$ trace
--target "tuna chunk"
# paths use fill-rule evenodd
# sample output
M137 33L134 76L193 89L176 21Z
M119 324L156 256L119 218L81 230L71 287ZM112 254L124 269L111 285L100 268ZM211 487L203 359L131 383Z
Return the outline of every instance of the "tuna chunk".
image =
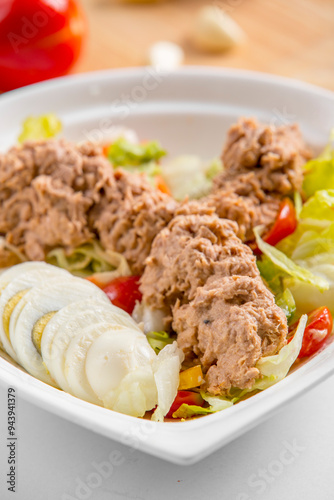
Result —
M91 225L97 233L103 246L123 254L127 260L134 274L143 274L145 261L150 252L152 243L155 237L169 222L173 217L177 204L172 198L153 188L143 176L131 174L120 170L115 173L115 182L112 188L106 192L100 203L96 204L90 215Z
M51 141L27 142L21 147L12 148L6 155L0 156L0 201L2 209L0 213L0 234L5 235L7 242L15 246L31 260L43 260L49 250L58 246L70 249L99 237L104 248L122 253L128 260L133 273L141 274L154 237L167 225L173 216L177 205L173 199L155 189L141 176L120 171L114 172L109 162L102 156L100 148L87 143L76 145L63 140ZM0 252L0 262L3 267L15 263L15 256L3 248Z
M234 222L218 218L216 215L189 215L175 217L166 228L162 230L154 240L149 258L147 259L144 273L141 279L141 289L145 301L148 305L158 309L169 309L178 299L181 304L187 303L195 297L198 287L203 286L212 275L226 276L235 275L245 275L254 276L258 275L255 258L250 248L242 244L240 240L236 235L237 226Z
M222 157L225 169L221 176L217 177L215 183L217 188L224 187L225 180L233 179L238 175L250 171L254 171L264 192L273 192L285 195L301 190L303 179L302 167L309 155L301 135L299 128L296 124L276 127L260 124L254 119L241 118L238 123L232 126L228 133Z
M0 213L0 233L6 235L6 240L17 247L31 260L42 260L49 249L57 246L68 247L75 247L90 240L94 236L87 224L88 213L93 204L100 199L103 186L113 183L113 176L109 163L101 156L99 148L89 145L74 145L62 140L56 141L26 142L23 146L14 147L5 155L0 155L0 201L2 209Z
M287 332L286 318L282 310L275 304L273 296L263 283L260 277L237 276L221 277L213 276L205 286L198 288L194 298L189 304L181 305L179 300L173 308L173 328L178 334L177 340L179 345L189 357L198 358L206 375L206 389L213 394L226 394L231 387L250 388L259 374L256 364L260 357L275 354L284 346Z
M275 303L272 293L266 288L261 279L251 250L236 235L237 226L234 222L219 218L215 215L196 215L176 216L162 232L155 238L141 281L141 288L144 303L152 309L166 311L166 326L171 324L177 335L177 342L190 360L196 358L202 364L208 389L212 394L225 393L232 387L249 388L258 375L258 371L255 366L260 357L276 353L284 345L287 332L287 323L284 313Z
M266 195L263 191L259 190L259 183L253 172L247 174L243 174L230 181L226 181L225 187L215 191L204 201L210 206L214 207L216 212L219 217L226 218L237 222L238 226L237 235L244 241L251 241L254 239L253 228L259 225L264 226L266 232L269 229L275 220L280 206L281 200L279 196Z
M207 199L208 204L215 207L218 216L230 218L239 224L239 235L245 242L253 239L252 228L257 225L264 225L267 230L273 223L277 215L282 198L302 189L303 175L302 166L311 157L303 141L297 125L290 125L275 127L262 124L253 119L242 118L234 125L229 130L222 157L225 170L215 178L213 192Z

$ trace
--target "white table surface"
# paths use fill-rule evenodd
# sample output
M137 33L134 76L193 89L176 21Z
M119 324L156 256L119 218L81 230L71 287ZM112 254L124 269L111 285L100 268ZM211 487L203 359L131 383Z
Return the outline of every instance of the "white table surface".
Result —
M55 416L30 404L18 397L17 410L17 469L18 477L16 494L7 491L4 475L7 470L6 429L6 412L7 394L5 388L0 388L0 499L33 500L166 500L318 500L332 500L334 496L334 376L283 409L275 416L199 463L188 467L176 466L104 438ZM96 467L106 461L112 451L118 451L123 460L105 477L96 472Z

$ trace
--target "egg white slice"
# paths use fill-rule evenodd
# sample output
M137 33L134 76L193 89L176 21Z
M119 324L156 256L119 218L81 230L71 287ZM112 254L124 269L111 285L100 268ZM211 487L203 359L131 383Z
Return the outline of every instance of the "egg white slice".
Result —
M97 324L103 322L114 325L122 325L136 327L141 332L139 328L128 314L111 304L105 293L102 301L88 299L69 304L58 312L50 321L47 325L43 333L41 344L41 351L43 360L53 378L64 391L71 392L71 388L64 373L65 359L65 353L68 346L71 341L76 335L80 335L88 325Z
M88 381L85 368L87 352L89 348L95 339L107 331L111 335L121 335L127 328L123 325L115 324L105 321L101 323L89 325L71 340L65 353L64 368L64 374L69 385L71 394L90 402L98 405L102 405L102 401L97 396L91 387Z
M68 272L51 265L40 262L30 262L16 266L20 269L15 268L11 268L12 273L6 275L12 280L2 289L0 296L0 339L6 352L17 362L19 362L10 340L9 327L11 315L15 307L28 290L35 286L47 283L51 277L63 275L71 276Z
M50 278L47 284L33 287L30 291L25 294L16 306L11 316L9 328L11 342L20 364L32 375L48 384L55 385L43 362L42 358L32 339L33 328L38 321L46 315L59 310L72 302L76 302L89 297L96 299L100 298L105 302L105 295L103 291L90 282L80 278L76 278L70 275L67 276L63 274L55 278Z
M0 294L2 289L14 279L31 270L47 268L52 267L52 268L56 267L44 262L28 261L30 262L24 262L8 268L0 274ZM58 269L60 268L55 268Z
M142 416L156 405L158 396L153 370L153 365L157 355L150 346L144 334L138 334L134 329L122 330L120 335L111 334L107 331L95 339L87 351L86 364L86 373L88 381L94 392L102 400L104 407L133 416Z
M61 352L67 347L68 343L77 332L77 330L71 332L68 327L69 322L74 320L75 321L77 317L84 314L92 309L100 311L104 302L107 306L110 302L106 295L104 299L92 299L90 298L70 303L58 311L48 323L45 328L41 340L41 353L43 360L47 367L51 366L52 359L58 356L58 351ZM51 352L51 347L56 336L59 336L55 343ZM67 327L68 332L63 333Z

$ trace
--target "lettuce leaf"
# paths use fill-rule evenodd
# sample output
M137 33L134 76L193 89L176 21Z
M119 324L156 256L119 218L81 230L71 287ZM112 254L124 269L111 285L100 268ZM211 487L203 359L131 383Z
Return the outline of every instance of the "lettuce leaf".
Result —
M258 389L262 390L267 388L285 378L294 362L295 362L301 349L303 337L307 321L307 315L303 315L300 319L297 329L293 338L290 342L282 348L278 354L261 358L256 365L263 377L256 381L251 390Z
M270 245L262 240L259 233L259 229L258 227L253 229L258 247L262 252L265 255L282 271L293 278L312 285L322 291L327 290L329 287L328 281L323 277L314 275L311 271L298 265L285 254L277 248Z
M80 246L70 251L65 251L65 249L60 247L54 249L49 252L46 257L46 262L67 270L73 274L85 278L89 277L93 281L99 284L99 286L104 286L112 280L119 276L127 276L132 274L127 262L123 255L109 250L104 250L96 240Z
M275 296L275 302L284 312L289 322L292 319L296 310L296 306L294 298L289 288L286 287L286 279L290 276L286 273L285 273L266 256L263 256L261 260L257 259L257 265L261 276Z
M50 114L43 115L36 117L29 117L23 122L22 127L22 131L18 139L19 143L22 143L28 140L40 140L52 138L59 134L62 130L62 124L58 117L54 114L50 113Z
M212 396L202 391L201 390L201 395L204 400L209 403L210 406L205 408L200 406L183 404L173 413L173 418L190 418L194 416L201 415L205 415L221 411L230 407L233 406L233 402L222 397Z
M193 155L183 155L175 158L163 165L161 174L169 188L173 196L176 200L181 201L187 196L191 199L195 199L200 198L208 194L212 186L212 178L222 170L222 164L218 158L208 163L203 161L200 157Z
M333 145L334 137L334 128L331 132L329 142L325 149L320 156L307 162L303 169L306 171L303 184L303 189L308 198L319 190L328 189L334 189L334 149Z
M260 358L256 365L260 373L260 377L256 380L250 389L243 389L232 388L230 392L231 399L220 397L212 396L201 391L202 398L209 403L210 407L204 408L199 406L183 404L173 413L173 418L188 418L199 415L205 415L226 409L245 396L255 391L261 391L266 389L284 379L287 375L291 367L296 360L301 349L303 337L307 321L307 315L303 315L300 320L294 336L292 340L280 350L279 354Z
M288 287L283 292L275 296L275 301L278 306L282 309L289 323L291 321L296 311L296 304L293 295Z
M307 315L303 315L300 319L297 329L293 338L290 342L282 348L278 354L260 358L256 365L260 373L260 377L256 380L251 388L242 390L237 388L232 388L230 391L230 395L234 403L238 401L245 396L255 391L261 391L270 387L285 378L294 362L295 362L301 349L303 337L307 321Z
M266 284L275 295L284 293L284 278L290 276L281 270L277 265L273 263L271 259L264 254L261 259L257 259L257 266L260 272L261 277L265 280Z
M329 289L323 292L321 292L317 289L309 284L300 282L292 279L286 279L285 284L290 290L293 295L296 305L296 307L299 313L308 313L316 308L323 306L328 307L334 316L334 266L331 262L326 264L320 264L312 266L312 271L320 276L322 276L329 282Z
M166 151L162 149L159 143L155 141L145 142L147 143L137 144L130 142L123 138L120 138L112 143L108 149L107 155L110 162L116 167L137 167L150 162L157 162L162 157L166 155Z
M321 190L316 192L304 205L300 213L300 218L303 220L307 220L309 224L313 224L314 226L318 226L323 227L327 225L329 221L334 222L334 189L329 189L327 190ZM312 221L308 221L309 218ZM322 223L321 221L327 221Z
M156 354L160 354L159 353L166 345L171 344L176 340L172 338L171 338L168 333L164 331L156 332L153 331L146 334L149 343L154 350L155 350Z
M298 191L295 191L294 196L294 201L295 211L297 219L298 221L300 218L300 214L302 209L303 203L302 197Z
M298 313L307 313L320 306L327 306L334 315L334 189L317 191L304 205L300 213L300 219L297 230L277 245L278 249L283 252L298 266L327 281L328 286L324 289L314 286L309 282L298 279L291 275L282 277L281 281L283 288L288 287L293 295L295 300Z

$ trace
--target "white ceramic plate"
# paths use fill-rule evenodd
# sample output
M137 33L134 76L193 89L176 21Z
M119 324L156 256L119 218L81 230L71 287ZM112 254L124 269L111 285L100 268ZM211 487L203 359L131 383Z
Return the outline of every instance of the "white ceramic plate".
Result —
M298 122L307 141L318 149L326 143L330 129L334 124L334 94L296 81L255 73L201 68L187 68L172 74L161 74L151 69L112 71L63 78L0 96L0 149L5 150L16 141L22 120L29 115L56 112L64 123L64 136L75 141L100 136L116 124L136 129L140 138L159 139L171 154L194 153L209 158L219 155L227 128L241 115L253 116L276 125L293 121ZM188 422L155 423L119 414L87 403L38 381L3 358L0 358L0 384L15 387L19 396L47 410L103 435L175 463L190 464L199 460L261 422L279 408L334 373L334 344L330 343L325 349L275 386L225 411Z

